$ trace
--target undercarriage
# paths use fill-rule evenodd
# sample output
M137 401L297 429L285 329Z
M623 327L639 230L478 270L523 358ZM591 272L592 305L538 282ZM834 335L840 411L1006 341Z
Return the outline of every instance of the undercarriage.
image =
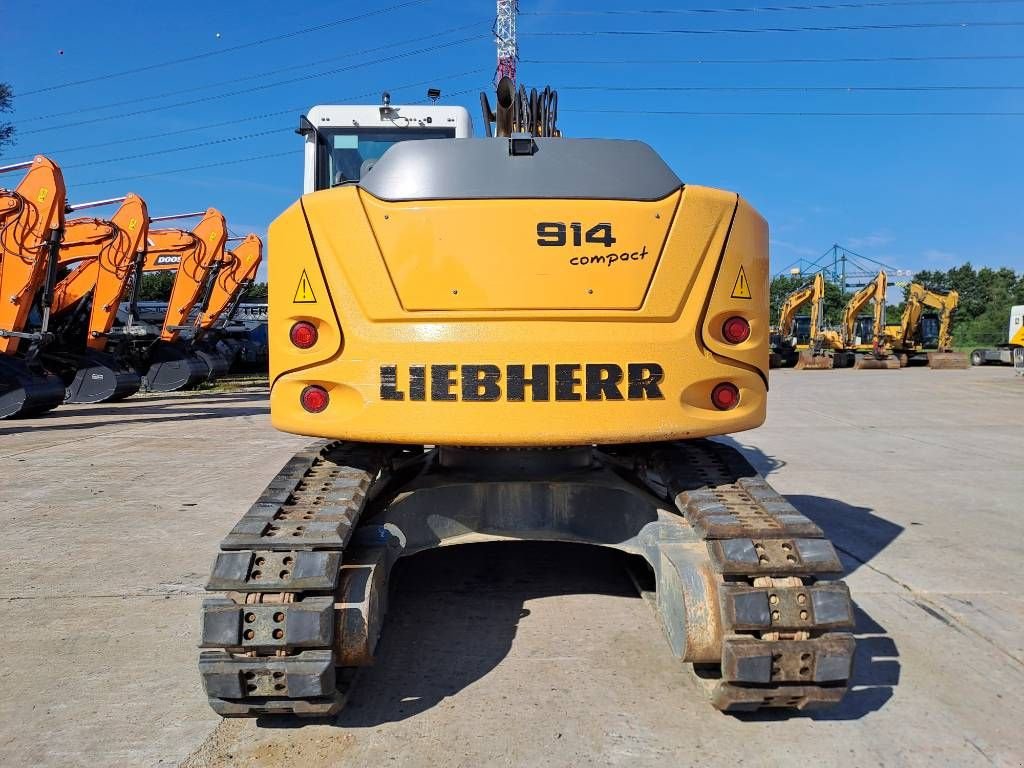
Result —
M574 542L614 548L642 558L650 567L644 585L674 657L697 666L715 708L731 712L777 707L804 709L836 704L847 690L854 650L852 605L836 552L818 527L773 490L736 449L711 440L674 443L543 449L480 449L320 442L292 458L222 542L207 589L223 594L204 601L200 669L211 707L222 716L292 715L329 717L342 708L360 669L371 664L387 607L389 574L397 559L441 546L505 540Z

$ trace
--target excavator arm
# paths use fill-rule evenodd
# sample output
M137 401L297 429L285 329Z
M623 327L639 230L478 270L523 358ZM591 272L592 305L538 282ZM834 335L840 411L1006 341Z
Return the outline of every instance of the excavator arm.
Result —
M814 289L813 284L808 284L787 295L781 306L778 326L780 335L784 338L792 337L795 316L797 311L807 303L814 295Z
M155 230L150 233L150 244L142 271L156 271L177 270L160 338L167 342L175 342L191 311L199 300L213 266L224 259L224 249L227 238L227 229L224 217L218 210L210 208L189 234L178 230Z
M88 329L87 346L101 352L106 346L106 338L114 323L119 305L132 278L134 266L146 247L149 217L145 201L137 195L129 194L109 221L94 219L81 219L68 222L59 260L62 264L80 262L55 288L53 312L58 313L64 311L92 292L93 298Z
M250 233L235 250L227 252L227 259L217 272L212 283L206 306L196 323L197 333L208 331L213 328L228 309L233 306L254 278L262 259L262 240L257 236Z
M887 274L883 271L879 271L878 275L870 283L854 294L844 308L842 331L843 344L847 348L855 347L855 332L856 320L865 306L870 302L874 301L873 326L873 343L877 348L884 334L884 321L885 299L887 287Z
M925 289L922 301L922 305L939 310L940 321L938 345L938 352L948 352L952 350L953 342L951 331L952 315L959 303L959 293L954 290L944 294Z
M815 275L812 285L812 289L810 319L810 338L812 341L818 338L822 330L822 322L824 315L825 281L824 272L820 272Z
M0 354L9 355L18 351L19 335L23 333L36 294L56 268L56 254L65 222L66 190L61 170L53 161L38 155L31 163L8 167L12 170L25 167L29 170L14 190L0 190ZM49 298L45 297L43 302L48 310Z

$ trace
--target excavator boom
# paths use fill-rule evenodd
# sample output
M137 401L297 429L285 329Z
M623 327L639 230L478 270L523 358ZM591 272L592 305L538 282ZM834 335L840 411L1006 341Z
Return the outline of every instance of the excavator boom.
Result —
M146 247L149 217L145 201L137 195L129 194L109 221L97 219L80 219L67 222L60 253L60 264L79 262L72 271L59 282L55 289L53 312L58 315L91 293L92 298L86 343L89 348L102 352L107 347L107 337L116 319L117 311L132 277L134 264Z
M239 295L254 278L261 262L263 244L258 236L250 233L236 249L227 252L226 263L218 270L212 283L206 306L196 323L197 329L204 332L213 328Z
M165 239L157 229L151 237L154 243L148 250L144 272L152 264L155 269L177 269L160 338L167 342L177 341L190 313L200 298L205 284L214 265L224 259L224 249L227 238L227 229L224 217L218 210L210 208L192 231L189 246L180 250L175 244L180 242L180 231L174 230L165 238L171 242L170 250L163 250L161 244Z
M0 189L0 418L33 415L47 411L59 405L64 399L64 387L62 381L44 370L38 360L38 353L46 338L59 243L64 225L66 190L61 170L53 161L39 155L30 162L0 168L0 173L27 170L15 190ZM39 333L26 333L26 324L38 293L41 299L43 322Z

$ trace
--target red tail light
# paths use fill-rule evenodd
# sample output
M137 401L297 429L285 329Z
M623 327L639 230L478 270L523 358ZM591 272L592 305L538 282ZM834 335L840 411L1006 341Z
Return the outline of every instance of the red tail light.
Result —
M303 408L310 413L319 413L325 410L329 403L329 394L324 388L317 385L311 385L304 388L300 396L300 401Z
M308 349L315 345L318 339L318 332L316 327L311 323L304 321L299 321L294 324L290 331L290 339L293 345L301 349Z
M738 405L740 398L740 394L738 388L733 384L729 382L724 382L716 385L711 392L711 399L714 406L720 410L730 410Z
M738 316L733 316L726 320L723 325L722 330L723 335L726 341L732 344L738 344L744 342L749 338L751 330L749 323L746 319Z

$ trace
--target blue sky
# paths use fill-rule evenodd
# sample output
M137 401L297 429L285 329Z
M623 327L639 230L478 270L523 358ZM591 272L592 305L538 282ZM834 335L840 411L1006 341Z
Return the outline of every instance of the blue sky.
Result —
M771 226L773 270L800 258L815 258L835 242L900 269L945 268L964 261L1024 270L1024 0L941 0L924 3L845 0L857 8L806 8L838 0L779 0L771 11L764 0L659 0L646 5L617 0L520 0L520 82L560 88L560 126L567 135L642 139L656 148L684 181L740 191L766 216ZM301 184L300 139L291 131L304 108L317 103L376 103L380 90L391 90L394 102L421 101L432 83L477 115L479 90L488 86L494 70L493 1L464 2L379 0L357 3L206 2L144 3L113 0L100 3L4 3L0 11L0 78L13 84L18 142L0 163L47 152L63 166L72 202L136 192L147 198L152 215L219 207L236 233L259 232L299 195ZM921 61L834 62L834 58L961 57ZM854 113L1019 113L944 116L856 114ZM320 25L321 29L253 45L245 44ZM116 77L93 78L153 65L144 71ZM385 12L343 23L346 18L391 7ZM670 35L621 32L684 30ZM78 80L92 80L74 86L40 90ZM947 90L879 90L938 86ZM219 167L166 173L221 162ZM779 59L831 59L783 63ZM711 90L707 88L796 90Z

